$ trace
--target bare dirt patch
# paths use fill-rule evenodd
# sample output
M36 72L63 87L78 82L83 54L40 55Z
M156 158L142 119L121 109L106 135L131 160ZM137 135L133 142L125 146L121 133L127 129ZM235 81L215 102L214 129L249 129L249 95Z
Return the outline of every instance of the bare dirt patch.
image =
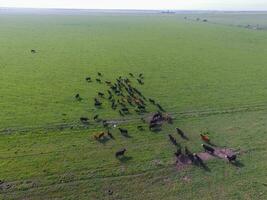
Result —
M216 158L223 159L227 161L228 161L227 158L225 158L226 155L230 156L235 154L235 153L232 149L228 148L220 148L216 147L213 155L207 152L200 152L196 154L202 159L200 160L205 161ZM176 158L176 168L179 170L181 170L188 166L192 164L196 164L201 166L204 168L208 169L205 165L204 163L197 162L197 160L195 159L193 160L191 159L186 155L183 154L177 157Z

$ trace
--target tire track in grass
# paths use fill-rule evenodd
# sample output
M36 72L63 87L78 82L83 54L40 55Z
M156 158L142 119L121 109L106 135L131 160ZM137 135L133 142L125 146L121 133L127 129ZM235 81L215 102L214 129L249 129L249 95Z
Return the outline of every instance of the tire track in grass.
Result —
M4 128L0 130L0 134L28 133L36 131L62 131L67 129L80 130L99 130L102 126L95 122L88 122L91 123L87 126L77 122L78 121L74 121L70 123L57 123L59 122L52 123L42 126L34 126L16 127L12 127ZM215 115L230 114L234 113L249 112L267 110L267 104L260 104L258 105L246 105L238 107L230 107L222 109L214 109L198 110L179 112L169 112L170 115L180 119L193 118L205 117ZM134 122L137 123L140 121L141 116L135 116L137 117L126 117L122 119L111 119L107 120L108 123L113 124L126 124ZM150 113L142 116L143 117L147 118L152 114Z

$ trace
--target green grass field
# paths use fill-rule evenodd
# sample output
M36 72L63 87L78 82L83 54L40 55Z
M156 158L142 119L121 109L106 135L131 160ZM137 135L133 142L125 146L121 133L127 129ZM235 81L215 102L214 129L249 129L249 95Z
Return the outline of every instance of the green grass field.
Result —
M184 15L91 13L67 14L0 14L0 158L0 199L122 199L204 199L248 199L267 200L267 78L267 32L209 23L202 23L183 19ZM122 118L106 104L99 110L93 106L93 99L98 91L104 91L106 87L95 82L87 83L85 77L97 78L97 72L101 72L105 80L113 80L119 76L127 76L129 72L136 74L143 73L145 82L144 86L138 86L145 96L155 98L175 119L173 124L164 125L162 132L138 131L136 127L142 123L136 114L125 117L129 120L119 126L128 128L131 138L123 138L116 129L112 130L115 139L102 144L93 139L92 135L104 129L94 123L84 128L78 119L82 116L92 117L97 113L104 119L112 120ZM206 162L210 172L195 166L189 166L182 170L177 170L175 165L174 148L168 140L167 134L172 133L182 145L186 145L194 152L202 152L201 141L199 135L203 131L209 131L212 141L219 146L232 148L240 152L238 158L243 167L236 167L220 159L213 159ZM115 152L122 147L127 148L128 160L121 162L114 157ZM182 141L175 132L175 126L183 129L189 137L189 141ZM73 98L77 92L83 97L83 101L78 102ZM234 20L244 24L244 19L235 14ZM30 49L35 49L38 53L32 54ZM109 195L107 190L112 190L113 194ZM254 17L254 23L260 17Z

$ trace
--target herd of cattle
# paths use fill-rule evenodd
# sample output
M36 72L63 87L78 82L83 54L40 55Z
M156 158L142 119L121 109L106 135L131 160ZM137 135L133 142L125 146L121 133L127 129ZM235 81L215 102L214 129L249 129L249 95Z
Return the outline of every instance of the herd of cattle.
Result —
M171 124L173 120L171 116L167 114L164 108L158 103L153 99L147 98L143 95L141 91L134 86L134 82L140 85L144 85L144 77L142 73L136 76L129 72L130 78L126 77L118 77L116 81L112 82L108 80L103 80L103 75L98 71L97 76L94 80L91 77L86 77L85 81L89 83L93 82L95 80L98 84L104 84L108 87L106 92L101 91L97 92L97 95L94 99L94 106L97 108L101 108L104 101L108 102L112 110L116 111L119 115L123 117L130 114L134 112L139 115L143 123L147 125L150 131L160 131L164 122L170 123ZM199 163L203 163L202 159L195 153L190 152L186 146L182 150L182 146L178 143L173 135L169 134L169 139L173 145L177 146L175 154L178 159L182 155L190 159L193 163L197 162ZM107 138L114 139L111 129L112 123L110 123L106 120L101 119L98 114L93 117L94 121L98 123L102 123L103 128L107 130L99 133L98 133L93 136L94 139L100 142ZM214 149L211 144L208 135L201 134L201 139L207 144L202 144L202 146L207 153L214 154ZM149 118L151 119L146 119L143 117L145 113L149 113L148 108L149 104L154 107L157 111ZM115 157L119 157L123 156L127 150L124 148L115 152ZM188 140L186 135L181 129L177 128L176 129L177 132L182 139ZM127 129L118 128L121 134L125 137L129 137ZM226 157L230 162L234 162L236 159L236 155L226 155ZM80 119L81 123L86 124L90 123L88 117L81 117ZM78 101L82 101L83 99L80 94L76 94L74 98ZM143 125L140 125L136 128L141 131L145 129Z

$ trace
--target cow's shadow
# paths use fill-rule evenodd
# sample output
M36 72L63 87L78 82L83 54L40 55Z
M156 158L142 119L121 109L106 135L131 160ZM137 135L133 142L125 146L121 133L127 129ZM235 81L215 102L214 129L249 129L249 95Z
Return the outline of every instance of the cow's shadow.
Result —
M118 160L121 162L126 162L133 159L133 157L129 156L120 156L122 157L118 157Z

